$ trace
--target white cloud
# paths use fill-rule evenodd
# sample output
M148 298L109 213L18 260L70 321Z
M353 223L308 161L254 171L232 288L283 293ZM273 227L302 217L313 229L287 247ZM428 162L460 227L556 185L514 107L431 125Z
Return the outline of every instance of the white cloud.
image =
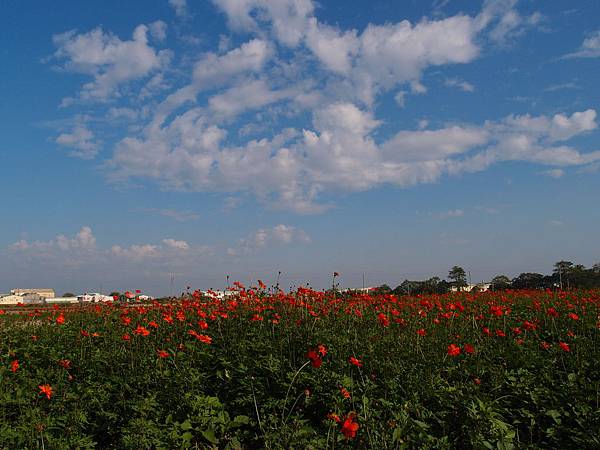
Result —
M151 36L158 41L163 41L166 37L167 24L160 20L159 20L147 25Z
M457 78L450 78L445 80L444 84L447 86L452 87L456 87L466 92L473 92L475 91L475 87L470 83L463 80L461 80Z
M82 252L88 252L96 250L96 239L90 227L88 226L83 226L77 234L71 238L61 234L57 236L54 240L46 241L38 241L30 242L23 239L11 245L9 249L16 251L47 251L56 248L63 252L71 251Z
M146 209L141 209L141 211L159 215L165 217L170 218L178 222L183 222L197 220L200 218L200 215L194 212L190 211L183 211L172 209L148 208L144 208Z
M453 209L455 210L451 210L439 213L438 216L441 219L454 218L463 216L465 212L463 209Z
M94 133L84 124L78 124L69 132L63 132L54 140L59 145L73 149L70 153L70 155L84 159L91 159L97 155L99 148L99 143L95 141Z
M226 253L230 256L238 256L251 253L263 248L275 245L308 244L311 242L310 237L302 230L291 225L279 224L271 228L261 228L246 238L240 239L238 247L229 247Z
M595 58L600 57L600 30L597 30L584 39L583 43L578 50L572 53L565 55L564 58Z
M184 251L189 249L190 248L189 244L185 241L181 240L176 240L169 238L167 238L162 241L167 247L178 250L182 250Z
M85 100L97 100L104 101L115 95L119 96L119 86L130 81L142 78L166 65L170 58L170 52L165 50L157 51L149 45L147 36L149 29L147 25L139 25L133 32L132 40L122 40L110 33L106 33L99 27L85 34L77 34L76 30L53 36L54 45L58 48L53 57L62 63L62 67L66 70L92 76L94 80L83 85L80 97ZM159 31L160 27L156 23L152 25L155 34Z
M565 174L565 173L563 169L552 169L544 172L544 174L553 178L562 178Z
M169 4L173 9L177 17L181 18L185 18L189 15L188 11L187 0L169 0Z

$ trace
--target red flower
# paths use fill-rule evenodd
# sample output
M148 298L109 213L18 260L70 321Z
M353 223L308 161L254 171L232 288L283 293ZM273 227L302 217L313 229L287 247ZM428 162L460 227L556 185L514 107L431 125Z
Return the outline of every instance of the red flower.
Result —
M148 336L150 333L150 331L146 328L144 326L138 325L138 327L132 332L135 334L141 335L144 336Z
M47 399L49 400L51 397L53 393L52 387L48 384L42 384L44 385L39 385L38 387L40 391L40 394L46 395Z
M61 325L65 323L65 318L63 313L60 313L56 318L56 323L60 325Z
M132 319L130 317L124 316L121 318L123 325L127 326L131 323Z
M390 326L389 325L390 321L386 314L382 313L379 313L377 316L379 323L384 327Z
M354 422L354 417L350 414L345 420L342 426L341 432L342 432L347 439L350 439L355 437L357 432L359 428L359 424L356 422Z
M317 346L319 354L323 357L326 356L327 352L327 348L322 344L320 344Z
M66 369L70 369L71 367L71 361L67 359L63 359L56 362L61 366Z
M10 370L14 373L18 370L20 365L19 364L18 360L13 360L10 365Z
M161 350L157 350L158 357L161 358L166 358L170 356L170 355L167 351Z
M362 362L358 359L353 356L352 355L349 359L349 362L354 365L358 367L362 367Z
M204 320L200 320L198 323L199 328L204 330L207 329L209 327L208 323Z
M464 348L465 353L469 354L473 354L475 352L475 348L471 345L469 344L465 344L463 348Z
M341 420L338 415L332 412L331 412L327 414L327 418L333 420L338 423L341 423Z
M568 352L572 351L571 350L569 344L564 342L559 342L559 345L563 351Z
M154 321L152 321L148 323L149 326L154 328L158 328L160 326Z
M476 385L480 385L481 384L481 380L478 378L476 378L473 380Z
M495 333L496 333L497 336L501 337L505 337L506 335L504 331L499 329L497 329Z
M80 334L85 337L89 337L90 335L87 331L83 330L82 331L81 329Z
M349 391L343 387L340 387L340 391L343 397L347 399L351 398L351 395Z
M129 334L125 334L122 336L122 340L126 341L130 341L131 339L130 335Z
M164 321L170 324L172 324L174 321L172 317L173 316L168 315L164 315L163 318Z
M540 345L544 350L548 350L551 346L548 342L542 341L541 341Z
M568 316L570 318L573 320L579 320L579 316L577 314L573 313L569 313Z
M314 350L309 350L306 355L307 358L311 361L311 365L316 368L318 368L322 365L322 360L318 353Z
M450 344L447 349L447 354L454 357L459 355L461 352L461 351L460 347L454 344Z
M138 294L141 293L141 290L137 289L134 291Z
M426 330L422 328L417 330L416 329L416 333L420 336L422 336L422 337L426 335Z

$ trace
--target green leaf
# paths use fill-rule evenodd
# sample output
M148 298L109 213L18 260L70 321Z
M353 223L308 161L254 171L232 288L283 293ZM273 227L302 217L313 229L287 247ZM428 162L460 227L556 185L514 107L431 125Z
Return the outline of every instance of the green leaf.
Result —
M180 428L183 430L189 430L193 428L193 427L189 419L185 421L180 425Z
M219 441L218 440L215 435L214 431L209 429L209 430L202 431L202 434L206 440L207 439L210 442L214 444L218 444Z

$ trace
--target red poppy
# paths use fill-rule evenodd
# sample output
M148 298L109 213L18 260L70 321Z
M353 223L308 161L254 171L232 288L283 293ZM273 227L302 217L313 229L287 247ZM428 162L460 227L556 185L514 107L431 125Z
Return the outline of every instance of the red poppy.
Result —
M18 360L13 360L10 365L10 370L14 373L19 369L20 365Z
M82 331L81 329L80 334L85 337L89 337L90 335L87 331L83 330Z
M389 326L390 322L390 321L386 314L382 313L377 314L377 318L380 324L384 327L385 327Z
M121 318L123 325L127 326L131 323L132 319L129 317L125 316Z
M132 332L135 334L141 335L144 336L148 336L150 333L150 331L146 328L144 326L138 325L138 327Z
M349 362L354 365L358 367L362 367L363 364L362 363L360 360L353 356L352 355L349 359Z
M577 314L573 313L569 313L568 316L570 318L573 320L579 320L579 316Z
M170 355L167 351L161 350L157 350L158 357L161 358L166 358L170 356Z
M56 318L56 323L60 325L61 325L65 323L65 318L63 313L60 313Z
M149 326L154 328L158 328L159 327L158 323L154 322L156 321L152 321L148 323Z
M452 344L449 345L447 349L447 354L454 357L459 355L461 352L461 351L460 347L452 343Z
M327 349L325 345L321 344L320 344L317 346L319 354L323 357L326 356L327 352Z
M200 320L198 323L199 328L204 330L207 329L209 327L208 323L204 320Z
M341 419L339 417L336 413L331 412L327 414L327 418L332 420L338 423L341 423Z
M130 341L131 339L130 335L129 334L125 334L122 336L122 340L126 341Z
M417 330L416 329L416 333L420 336L422 336L422 337L426 335L426 330L422 328Z
M469 354L473 354L475 352L475 348L471 345L469 344L465 344L463 347L465 353Z
M359 428L359 424L356 422L354 422L354 417L350 414L345 420L342 426L341 432L342 432L347 439L350 439L355 437L357 432Z
M497 329L495 333L496 333L497 336L501 337L505 337L506 335L504 331L499 329Z
M343 397L347 399L351 398L351 395L349 391L343 387L340 387L340 391Z
M540 344L540 345L544 350L548 350L551 346L548 342L542 341Z
M571 350L569 344L564 342L559 342L559 345L562 350L566 352L570 352Z
M316 368L319 368L322 364L322 360L318 353L314 350L309 350L306 355L307 357L310 361L312 366Z
M40 391L40 394L46 395L47 399L49 400L51 397L53 393L53 389L52 388L49 384L42 384L44 385L39 385L38 387Z
M141 293L141 290L137 289L134 291L138 294Z
M71 367L71 361L67 359L64 359L57 361L58 365L66 369L70 369Z

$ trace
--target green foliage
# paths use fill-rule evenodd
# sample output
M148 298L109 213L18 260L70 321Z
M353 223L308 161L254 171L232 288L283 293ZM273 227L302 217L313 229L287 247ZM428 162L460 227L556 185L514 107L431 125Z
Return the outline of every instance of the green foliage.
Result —
M64 310L64 325L57 320L63 310L21 308L22 314L0 315L0 448L116 448L120 449L239 448L427 448L431 449L600 448L600 328L600 293L596 291L564 292L536 291L394 297L388 293L378 296L326 294L311 291L271 295L242 291L243 296L224 300L198 299L141 306L121 304ZM359 426L354 437L345 437L341 426L351 416ZM53 390L50 400L39 392L42 384L49 384ZM462 353L451 357L447 351L450 344L458 345ZM306 353L313 350L321 364L313 365ZM213 339L211 344L194 336L191 332ZM135 332L140 326L150 331L148 336ZM349 363L351 355L360 360L360 366ZM468 353L466 344L474 346L474 353ZM569 344L568 352L558 344Z

